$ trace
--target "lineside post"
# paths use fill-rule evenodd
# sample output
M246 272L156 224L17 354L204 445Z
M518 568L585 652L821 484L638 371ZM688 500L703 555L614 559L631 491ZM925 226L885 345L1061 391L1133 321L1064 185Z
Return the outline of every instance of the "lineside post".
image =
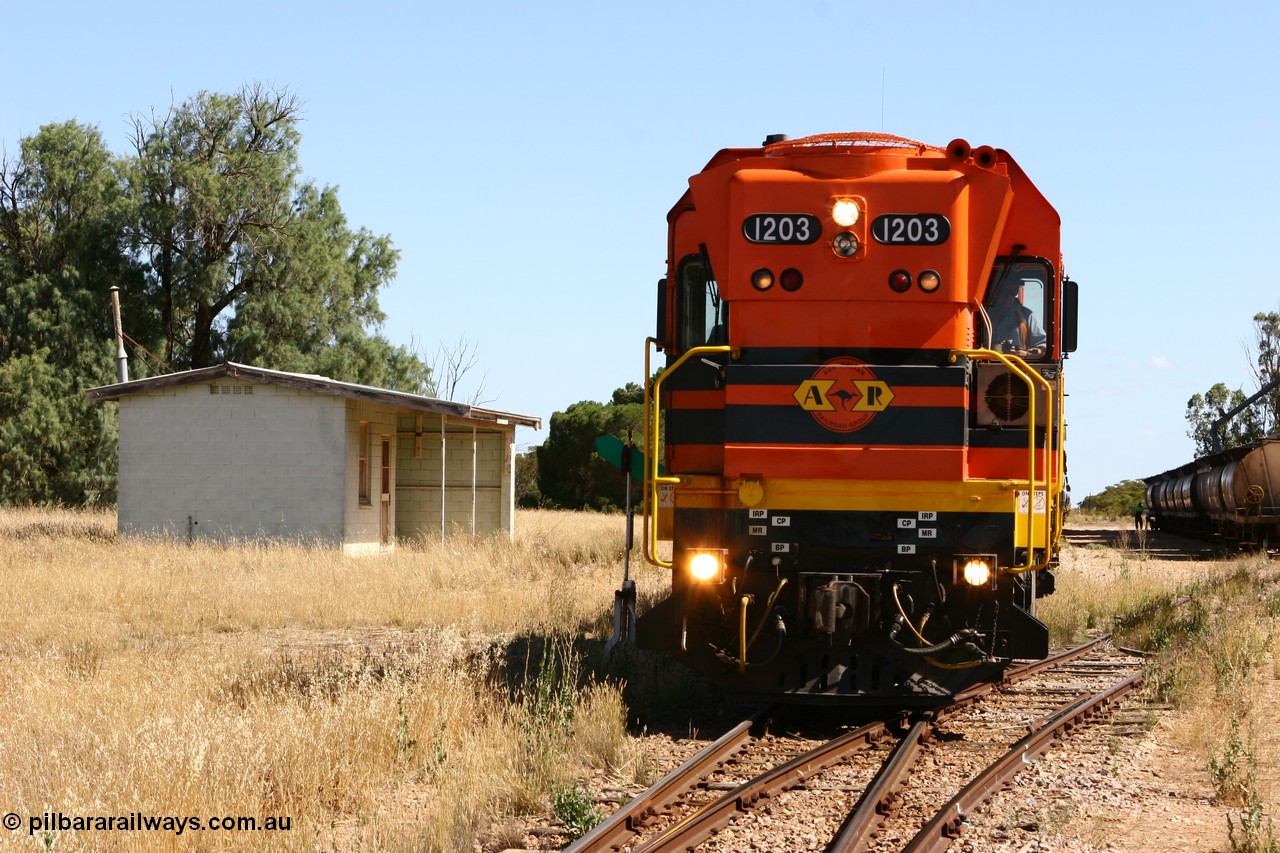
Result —
M615 591L612 635L605 647L606 654L611 653L618 644L625 641L628 645L635 646L636 600L636 589L634 581L629 577L629 566L634 537L634 516L632 498L632 454L633 446L629 432L627 442L622 445L619 463L624 473L625 485L625 511L626 519L624 555L624 576L621 588Z

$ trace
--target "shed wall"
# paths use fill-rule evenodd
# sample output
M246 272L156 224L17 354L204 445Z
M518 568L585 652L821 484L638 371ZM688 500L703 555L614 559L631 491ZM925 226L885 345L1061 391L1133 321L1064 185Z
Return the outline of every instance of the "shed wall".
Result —
M271 537L343 543L347 421L345 400L229 378L124 397L120 401L120 463L118 523L121 532L217 539Z

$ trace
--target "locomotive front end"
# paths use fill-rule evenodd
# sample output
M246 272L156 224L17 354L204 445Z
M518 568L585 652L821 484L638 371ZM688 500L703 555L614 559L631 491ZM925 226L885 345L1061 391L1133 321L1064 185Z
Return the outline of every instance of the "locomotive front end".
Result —
M998 678L1010 660L1047 654L1047 630L1033 617L1036 597L1051 591L1063 491L1062 353L1073 347L1073 290L1061 275L1057 215L1005 153L955 142L945 150L882 135L841 135L723 151L697 176L669 216L668 275L660 285L657 348L666 355L665 369L649 383L646 555L671 570L671 595L639 621L641 644L670 650L690 667L739 692L803 701L932 704L977 681Z

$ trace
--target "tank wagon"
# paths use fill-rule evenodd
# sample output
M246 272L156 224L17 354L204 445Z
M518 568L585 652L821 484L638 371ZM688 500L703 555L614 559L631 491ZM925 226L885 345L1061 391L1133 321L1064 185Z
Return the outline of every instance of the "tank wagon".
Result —
M1280 541L1280 440L1267 439L1207 455L1185 465L1146 479L1146 502L1154 514L1157 529L1223 544L1228 547L1267 548Z
M834 134L790 140L773 136L758 148L723 149L696 175L668 215L667 270L657 293L657 335L646 342L645 558L671 570L670 594L638 620L639 644L670 651L691 668L737 692L787 701L910 706L933 705L975 682L998 678L1011 660L1047 654L1047 628L1035 618L1036 598L1052 591L1064 506L1064 357L1075 349L1077 288L1063 273L1058 214L1006 151L956 140L943 148L883 134Z

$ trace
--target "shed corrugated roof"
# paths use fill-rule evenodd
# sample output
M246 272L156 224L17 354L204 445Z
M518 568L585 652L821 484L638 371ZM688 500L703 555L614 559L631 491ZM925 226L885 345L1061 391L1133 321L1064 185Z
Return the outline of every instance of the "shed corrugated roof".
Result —
M315 393L383 403L394 407L503 424L511 424L541 429L541 418L490 409L392 390L338 381L321 376L278 371L230 362L218 365L93 388L86 391L86 397L91 401L117 401L123 397L170 387L192 384L222 378L239 378L266 384L299 389Z

